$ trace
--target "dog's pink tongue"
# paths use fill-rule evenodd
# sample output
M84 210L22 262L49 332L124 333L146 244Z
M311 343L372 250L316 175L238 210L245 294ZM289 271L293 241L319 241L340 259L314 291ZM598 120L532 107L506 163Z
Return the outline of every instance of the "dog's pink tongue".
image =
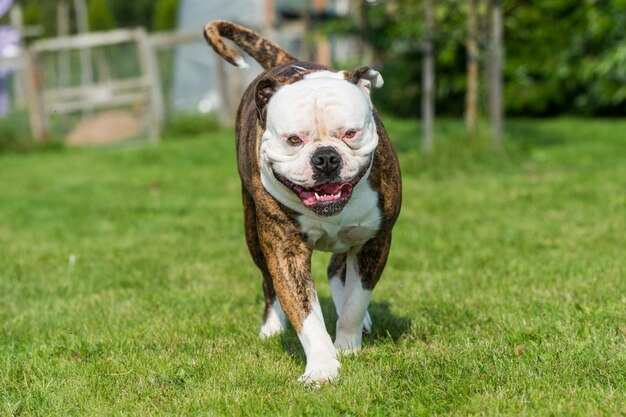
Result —
M311 205L315 204L316 201L315 192L311 191L304 191L300 192L300 197L304 204L307 205Z
M317 193L321 201L335 201L342 197L347 198L350 196L353 188L350 183L344 183L340 185L336 184L326 184L316 187L313 191L305 190L300 191L299 195L304 204L308 206L313 205L319 200L315 195ZM341 191L341 197L330 198L329 196L335 196Z
M315 188L315 190L318 194L323 195L321 194L327 195L331 195L335 194L339 192L340 186L336 184L325 184Z
M325 184L318 187L314 190L319 194L332 195L337 194L340 190L343 194L347 193L351 193L352 189L352 185L349 183L345 183L340 185L336 184Z

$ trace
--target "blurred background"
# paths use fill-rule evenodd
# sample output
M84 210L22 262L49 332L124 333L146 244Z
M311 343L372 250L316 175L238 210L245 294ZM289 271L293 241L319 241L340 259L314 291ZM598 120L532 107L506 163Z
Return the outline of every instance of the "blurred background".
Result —
M626 110L626 0L530 0L447 0L443 2L403 0L0 0L0 148L18 148L51 139L69 144L102 143L140 136L157 141L166 131L176 135L176 130L201 130L213 123L231 125L242 91L261 69L248 58L251 68L244 71L231 68L205 45L201 33L205 23L214 19L232 20L263 33L303 60L313 60L342 69L368 64L381 71L387 84L374 95L377 107L385 113L404 118L423 118L423 149L432 148L432 122L434 115L465 119L468 134L474 134L481 119L489 120L494 144L502 141L502 116L544 117L562 115L623 116Z

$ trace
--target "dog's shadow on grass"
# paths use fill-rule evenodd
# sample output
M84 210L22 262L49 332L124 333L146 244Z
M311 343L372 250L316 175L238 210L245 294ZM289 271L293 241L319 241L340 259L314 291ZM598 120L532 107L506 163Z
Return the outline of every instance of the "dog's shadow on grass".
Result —
M365 346L382 343L394 343L405 335L409 333L411 329L411 321L409 318L396 315L391 311L389 303L385 302L371 302L368 309L373 323L371 333L363 336L363 346ZM289 325L289 329L281 335L281 345L286 352L293 357L305 362L306 359L296 332ZM324 317L326 327L333 340L335 340L337 316L332 298L328 297L321 297L320 303Z

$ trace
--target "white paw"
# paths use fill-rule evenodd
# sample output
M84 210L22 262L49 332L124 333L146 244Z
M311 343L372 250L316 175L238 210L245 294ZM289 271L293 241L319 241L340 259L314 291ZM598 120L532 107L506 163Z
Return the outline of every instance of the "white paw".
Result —
M260 339L264 339L280 334L285 330L286 326L286 317L284 312L277 298L268 311L265 321L260 330L259 335Z
M368 311L366 311L363 322L363 333L368 334L368 335L371 334L372 328L372 321L370 315Z
M343 354L343 355L355 353L359 351L361 347L362 341L362 334L359 330L359 332L355 334L347 334L342 332L338 332L334 345L336 350L337 354Z
M284 324L279 320L270 320L268 319L262 326L259 333L259 337L262 339L266 339L280 334L284 332L285 328Z
M325 360L309 361L307 364L304 374L299 377L298 380L306 384L318 384L326 382L329 382L338 378L338 371L340 367L340 364L338 360L334 358L330 358Z

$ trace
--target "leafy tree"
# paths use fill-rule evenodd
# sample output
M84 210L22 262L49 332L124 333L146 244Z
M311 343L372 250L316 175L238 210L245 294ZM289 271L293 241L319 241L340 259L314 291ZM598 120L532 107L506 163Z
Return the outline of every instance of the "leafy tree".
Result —
M507 104L511 113L529 115L552 115L565 112L577 114L600 115L623 114L626 104L626 31L626 4L624 0L587 1L582 2L566 1L531 0L524 2L509 2L509 11L505 22L507 38L506 88Z
M504 15L505 59L504 74L504 100L507 115L546 116L561 114L624 115L626 111L626 0L502 0ZM371 65L382 71L386 82L385 88L376 92L377 103L383 110L407 117L418 117L420 112L422 40L424 36L422 0L350 0L356 6L348 18L328 22L323 29L335 34L345 33L360 37L372 53ZM436 23L435 44L437 76L436 105L439 114L462 116L465 109L467 55L465 51L467 0L442 0L434 2ZM121 27L142 26L158 30L174 27L177 0L91 0L89 9L102 8L102 4L109 4L109 16ZM43 25L47 36L56 34L56 6L59 0L16 0L24 7L25 23ZM112 22L101 12L90 13L99 15L91 25L95 28L110 28ZM479 47L484 53L486 39L478 35ZM483 33L485 11L479 8L478 14L482 21Z
M116 26L114 18L111 12L111 8L107 0L90 0L88 4L89 24L90 30L97 31L109 30L115 28Z
M25 25L36 25L44 23L42 8L37 5L35 2L30 2L25 5L23 12L23 17Z
M174 29L176 25L178 5L178 0L158 0L155 7L154 13L154 17L152 25L152 29L157 31Z
M502 0L504 19L505 54L504 69L504 101L508 115L545 116L560 114L617 115L626 113L626 0ZM421 91L421 53L423 34L422 11L424 1L408 0L355 0L359 5L360 15L327 24L327 29L335 33L343 32L358 36L373 50L373 65L382 70L386 83L385 88L377 93L377 101L382 109L403 116L418 117ZM462 0L446 0L435 3L436 28L435 41L437 77L437 113L459 116L463 115L467 82L466 72L467 56L465 49L467 2ZM486 11L479 8L481 32L478 37L480 49L486 51Z
M142 26L148 28L152 27L151 26L155 2L152 0L110 0L111 6L114 14L120 27L133 27Z
M370 64L382 71L386 83L385 88L376 92L377 102L382 109L400 116L416 117L420 115L420 98L423 91L421 79L424 31L424 1L404 0L373 1L360 0L360 17L350 17L346 22L329 26L335 29L340 26L344 26L344 32L359 36L373 49L374 60ZM449 0L445 2L435 2L434 9L435 26L434 45L437 72L436 107L446 114L463 115L464 107L466 81L464 75L465 59L464 36L465 16L462 0Z

